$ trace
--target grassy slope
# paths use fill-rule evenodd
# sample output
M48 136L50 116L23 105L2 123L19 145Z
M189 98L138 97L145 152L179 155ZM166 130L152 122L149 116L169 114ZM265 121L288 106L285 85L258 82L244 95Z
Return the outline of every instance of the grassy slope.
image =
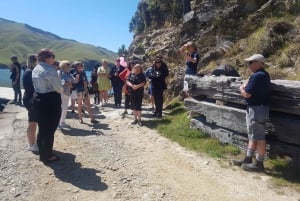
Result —
M114 60L117 55L111 51L102 48L87 44L83 44L75 41L61 38L53 34L36 29L27 25L9 21L0 18L0 64L8 65L10 62L10 58L13 54L18 56L20 62L25 61L27 54L32 53L36 53L39 49L44 48L49 48L53 49L59 61L64 59L73 61L76 60L96 60L100 61L104 58L110 61L114 61Z

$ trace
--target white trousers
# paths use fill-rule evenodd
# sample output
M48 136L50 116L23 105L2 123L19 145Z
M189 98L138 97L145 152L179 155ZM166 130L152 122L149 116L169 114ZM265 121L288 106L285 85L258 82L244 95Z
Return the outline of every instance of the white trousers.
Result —
M60 124L65 123L66 116L68 107L69 101L70 96L64 95L66 94L61 94L61 102L62 100L61 109L62 109L60 121L59 125Z

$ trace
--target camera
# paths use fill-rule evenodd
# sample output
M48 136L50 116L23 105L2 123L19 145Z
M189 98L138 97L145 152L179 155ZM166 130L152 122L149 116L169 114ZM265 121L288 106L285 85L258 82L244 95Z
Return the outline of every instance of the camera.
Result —
M152 78L156 78L160 76L161 74L161 72L157 70L153 70L155 71L151 72L151 76Z

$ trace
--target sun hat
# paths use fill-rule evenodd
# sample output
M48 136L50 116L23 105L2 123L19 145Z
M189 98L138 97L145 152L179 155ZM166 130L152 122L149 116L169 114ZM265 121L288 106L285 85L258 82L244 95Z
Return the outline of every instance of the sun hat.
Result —
M265 57L263 55L259 54L254 54L248 58L244 59L244 60L248 62L253 61L258 61L264 63L265 61Z

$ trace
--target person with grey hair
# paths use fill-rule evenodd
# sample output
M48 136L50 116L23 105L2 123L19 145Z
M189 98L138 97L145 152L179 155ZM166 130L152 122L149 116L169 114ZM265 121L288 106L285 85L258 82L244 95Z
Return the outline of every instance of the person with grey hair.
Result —
M35 152L39 151L36 142L37 118L36 113L33 107L34 85L33 87L32 76L32 71L36 65L37 63L37 55L35 54L29 54L27 57L27 67L23 75L23 86L24 88L23 103L28 112L28 120L27 135L29 146L28 144L27 150Z
M270 78L269 74L264 68L265 59L263 55L259 54L255 54L245 60L250 71L253 73L247 82L240 86L240 91L241 95L245 98L247 104L246 121L247 128L248 132L248 147L245 158L242 160L234 160L232 165L240 166L247 171L264 172L264 167L263 163L266 150L265 133L265 127L269 116ZM256 161L252 163L252 158L254 155L256 151Z
M59 160L59 157L52 153L53 149L54 138L54 134L58 126L61 114L61 95L60 95L63 91L63 87L61 86L61 82L53 65L55 56L52 50L48 49L41 49L38 53L38 63L34 69L32 73L32 79L35 91L37 95L34 99L34 103L33 104L34 108L37 112L37 120L39 129L37 139L37 143L39 148L40 160L45 164Z
M71 93L72 84L76 83L78 81L79 77L76 78L71 75L70 72L70 62L66 60L64 60L59 62L59 69L61 69L57 71L59 77L61 81L61 83L63 87L63 93L61 94L61 98L62 102L61 107L62 110L60 120L58 127L58 129L64 129L70 127L65 122L68 106L69 101Z

